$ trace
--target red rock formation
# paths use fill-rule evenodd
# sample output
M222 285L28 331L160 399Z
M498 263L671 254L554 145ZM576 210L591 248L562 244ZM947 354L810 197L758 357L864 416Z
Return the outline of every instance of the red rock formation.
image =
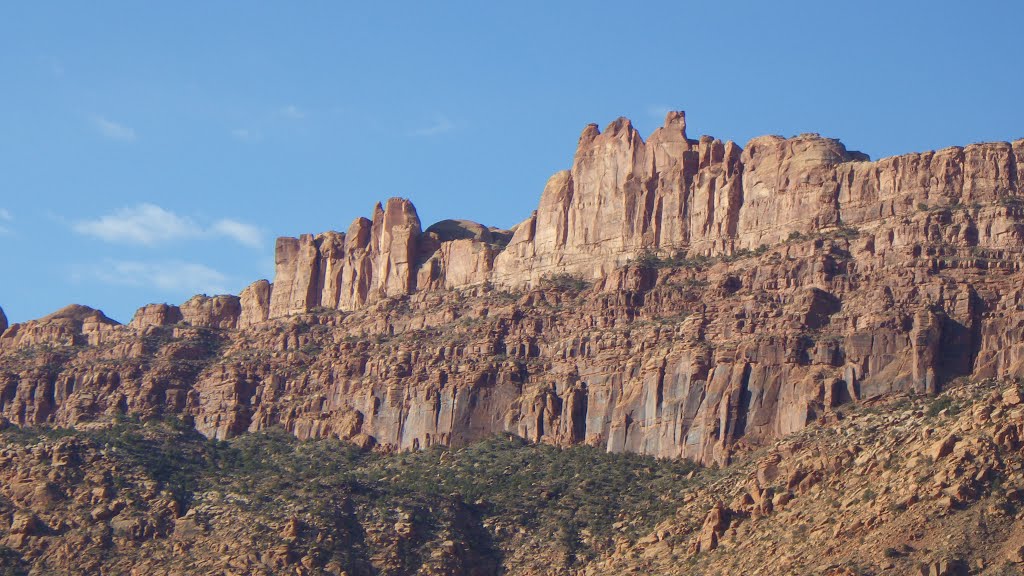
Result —
M141 311L132 327L105 331L118 337L109 350L77 350L83 357L56 372L23 370L13 351L41 343L71 344L86 328L62 332L39 320L30 337L16 324L0 340L0 359L14 366L0 385L0 411L13 421L70 423L98 411L181 412L193 418L200 431L219 438L280 424L302 438L331 435L391 450L463 443L501 431L556 444L586 442L607 448L727 463L733 450L800 429L846 403L893 392L933 393L958 375L1024 375L1024 292L1020 256L1024 249L1024 199L1018 174L1024 142L981 144L873 161L818 135L755 138L744 149L709 138L688 139L682 113L672 113L646 143L624 118L604 130L585 128L571 169L549 179L536 213L507 233L464 221L444 221L424 230L408 200L391 199L347 230L277 240L275 284L261 280L235 299L197 297L180 308L188 327L176 327L158 339L141 339L134 329L167 321ZM32 399L55 391L47 407L36 409ZM97 355L119 363L115 369L92 362Z
M414 207L406 200L390 199L384 209L377 207L373 222L357 219L347 235L335 233L279 240L277 277L270 318L322 307L351 310L384 296L404 295L419 289L459 288L486 283L512 287L536 286L544 276L569 273L589 279L604 279L641 252L719 256L775 245L788 239L849 226L872 230L876 237L871 249L883 253L923 239L899 221L927 209L979 204L985 210L955 227L965 243L981 248L1012 249L1021 246L1020 228L1003 214L1021 193L1016 170L1024 142L983 144L869 162L864 154L848 152L839 141L808 133L791 139L771 135L753 139L745 149L704 136L698 140L687 139L684 113L673 111L645 143L627 119L618 119L601 132L592 124L582 133L572 168L550 178L534 215L515 227L510 239L497 241L486 227L463 221L442 221L421 234Z
M184 321L193 326L199 327L230 328L236 328L241 314L240 297L231 295L221 295L210 297L203 295L196 295L183 304L180 309Z
M357 218L346 233L328 232L314 236L304 235L298 238L278 238L276 252L277 271L270 293L270 307L264 318L274 318L306 312L319 307L346 310L353 310L384 298L409 294L420 288L427 290L462 288L490 281L494 258L511 236L509 232L466 221L442 221L422 233L416 210L408 200L393 198L375 207L373 220Z
M241 313L238 323L240 329L266 321L269 317L272 285L266 280L258 280L243 290L239 297L240 301Z
M274 318L307 311L320 306L346 310L356 308L380 298L410 293L416 286L417 240L421 233L419 220L414 207L407 199L391 198L384 207L376 205L373 222L361 217L354 221L347 234L329 232L316 236L304 235L299 238L279 238L276 247L276 274L271 296L269 317Z
M137 310L129 326L140 331L151 326L157 327L172 326L181 322L198 327L237 328L242 311L239 297L231 295L221 295L212 297L197 294L180 306L164 304L149 304Z
M590 278L604 277L644 249L718 254L731 249L737 233L738 212L742 204L740 147L707 137L696 141L686 138L684 113L674 111L645 143L628 120L619 118L601 133L595 124L587 127L581 135L572 170L554 175L546 186L537 213L518 226L508 249L496 259L495 283L513 285L535 284L543 276L558 273L578 273Z
M149 326L167 326L176 324L183 320L181 309L177 306L165 304L150 304L138 309L129 324L133 328L141 330Z
M43 344L64 346L83 345L97 345L120 324L108 318L101 311L80 305L70 305L54 313L40 319L22 323L17 323L9 327L0 338L0 347L15 348Z
M270 317L280 317L296 312L303 312L319 304L319 295L316 282L319 271L320 260L315 239L310 235L304 235L299 238L277 238L275 250L275 263L276 267L274 287L271 293Z

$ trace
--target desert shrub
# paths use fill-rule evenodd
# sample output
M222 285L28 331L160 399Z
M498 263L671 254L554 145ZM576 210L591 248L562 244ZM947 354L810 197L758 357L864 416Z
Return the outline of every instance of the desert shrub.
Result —
M581 278L580 276L568 273L560 273L542 277L542 286L551 289L577 293L585 290L590 287L591 283Z
M835 237L839 238L852 239L856 238L860 235L860 231L852 226L845 225L841 225L831 234Z
M641 269L657 269L666 267L669 263L667 260L661 258L654 252L650 250L644 250L637 255L636 258L631 261L631 265Z
M928 417L935 417L944 410L946 410L951 414L955 414L956 412L955 406L951 397L947 396L939 396L932 400L926 408L925 413Z
M0 440L11 441L15 436L28 443L46 441L57 435L76 435L113 461L111 482L121 490L134 490L141 478L155 480L187 509L193 506L198 517L204 513L196 501L213 494L271 527L300 507L306 520L337 541L344 541L366 521L390 525L405 517L416 526L407 548L401 552L402 573L415 573L430 552L430 544L443 536L466 543L485 561L497 556L495 540L529 537L563 555L568 565L594 557L603 546L611 546L617 533L636 538L672 514L687 492L715 472L698 469L691 461L655 458L631 453L611 454L598 447L576 446L565 448L533 444L514 436L500 435L457 449L434 447L415 452L367 453L337 439L299 441L287 431L276 428L223 441L206 439L185 422L172 418L145 421L124 417L105 428L73 430L11 428L0 433ZM360 550L309 542L302 553L351 565ZM483 527L496 524L526 529L498 533ZM278 540L276 529L267 531L268 546ZM0 568L6 565L0 550Z
M718 259L703 255L688 256L683 252L676 252L670 256L661 256L657 253L649 249L645 249L630 261L629 265L643 269L703 269L715 263ZM762 253L768 250L767 245L758 248Z

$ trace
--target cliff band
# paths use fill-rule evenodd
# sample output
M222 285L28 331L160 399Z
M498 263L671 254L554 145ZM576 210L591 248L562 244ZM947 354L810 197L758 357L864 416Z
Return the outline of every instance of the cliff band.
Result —
M275 281L258 280L237 296L197 296L182 305L145 305L125 327L84 306L71 306L45 318L9 326L0 311L0 413L14 423L73 425L110 413L182 414L207 436L221 438L279 425L302 438L334 436L368 447L406 450L437 444L460 445L501 431L552 444L590 443L614 450L726 463L736 448L757 445L833 416L836 406L894 392L933 394L958 376L1023 376L1024 296L1020 256L1024 245L1024 196L1018 170L1024 163L1024 141L978 144L873 161L817 134L757 137L743 148L708 137L688 139L683 112L673 112L645 142L626 118L583 130L571 169L550 177L534 214L508 231L461 220L445 220L424 229L411 202L394 197L342 231L277 239Z

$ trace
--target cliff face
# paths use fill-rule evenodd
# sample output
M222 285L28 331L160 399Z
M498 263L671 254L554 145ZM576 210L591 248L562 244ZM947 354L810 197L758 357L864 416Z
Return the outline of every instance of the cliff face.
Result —
M316 307L340 309L355 309L376 298L408 294L416 289L417 246L421 236L421 225L415 209L408 200L392 198L383 207L379 204L375 207L373 221L357 218L345 233L330 232L316 236L304 235L299 238L278 238L275 253L276 271L268 315L273 318L304 312Z
M695 253L721 254L731 250L738 230L739 213L742 203L741 151L738 146L705 137L698 141L687 139L683 113L669 113L665 125L644 142L628 120L618 119L600 133L595 125L588 126L581 135L572 169L550 178L535 214L518 226L509 249L497 259L496 281L514 286L537 281L545 275L562 272L579 273L591 279L606 276L644 248L691 251Z
M1019 573L1024 561L1024 527L1017 516L1024 494L1024 407L1019 383L967 382L936 397L900 397L846 409L843 418L766 444L760 451L738 455L728 468L714 470L671 459L625 458L578 446L562 450L500 436L464 448L405 454L364 454L332 440L300 442L275 433L248 434L215 444L173 422L123 420L111 426L90 426L61 433L0 427L0 538L4 552L0 566L13 574L294 575L394 575L495 576L650 574L673 576L759 574L843 576L866 574L1002 576Z
M0 340L0 411L14 422L70 424L109 411L185 413L204 434L222 438L279 424L302 438L336 436L367 446L410 450L438 443L459 445L503 430L550 444L592 443L609 449L726 463L732 452L833 417L836 406L894 392L933 393L960 376L1024 375L1024 322L1021 253L1024 248L1024 197L1017 171L1024 158L1024 142L982 144L874 161L818 135L755 138L744 149L708 137L688 139L682 113L673 113L645 143L626 119L583 130L572 168L549 179L536 212L509 232L453 219L423 229L411 202L393 198L342 232L278 239L274 284L261 280L235 296L197 297L180 306L145 306L128 327L114 326L95 311L42 319L8 328Z
M4 554L0 565L7 574L150 574L155 576L224 574L320 576L427 575L459 576L534 575L580 568L572 553L588 559L611 551L612 524L627 517L639 532L670 516L665 494L682 497L700 472L686 462L620 458L578 446L570 452L498 438L449 454L439 463L436 453L363 455L351 447L333 441L299 442L273 434L250 435L221 443L209 443L197 433L159 422L119 422L115 427L68 431L57 440L38 430L0 429L0 511L7 520L0 525ZM586 544L552 538L566 512L579 519L572 529L586 535ZM589 490L576 471L601 471L615 479L606 491ZM523 484L548 497L522 499ZM467 487L487 485L487 492L460 497ZM554 494L554 486L572 486Z
M838 227L886 228L903 238L883 241L882 249L922 240L897 233L898 219L910 217L924 209L977 205L988 209L969 223L979 236L968 240L974 247L998 249L1020 247L1018 224L999 209L1011 207L1021 193L1017 167L1024 155L1024 142L978 144L869 162L864 154L847 151L840 141L809 134L787 139L776 136L755 137L744 149L706 136L694 141L686 137L684 113L673 111L645 143L628 119L618 119L601 132L592 124L582 132L571 170L557 173L546 184L537 211L513 229L510 240L493 241L489 235L421 233L415 210L407 200L391 199L383 210L377 205L373 222L359 218L346 233L280 239L277 248L277 295L270 318L308 310L320 306L350 311L382 296L404 295L418 289L459 288L486 283L515 288L534 287L546 276L569 273L591 280L606 278L644 249L660 253L717 256L776 245L795 235L813 234Z

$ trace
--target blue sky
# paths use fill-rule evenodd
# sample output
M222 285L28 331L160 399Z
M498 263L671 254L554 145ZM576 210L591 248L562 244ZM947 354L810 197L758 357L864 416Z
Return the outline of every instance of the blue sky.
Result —
M522 0L515 2L24 2L0 6L0 304L13 322L40 316L73 302L91 305L126 323L136 308L148 302L181 302L196 292L238 292L254 279L272 276L274 236L340 229L390 195L412 198L425 225L448 216L508 227L530 214L550 173L569 166L579 132L590 121L603 126L620 115L629 116L645 136L659 125L667 109L686 109L691 138L706 133L743 144L754 135L820 132L876 157L975 142L1024 138L1019 38L1024 2L625 2Z

